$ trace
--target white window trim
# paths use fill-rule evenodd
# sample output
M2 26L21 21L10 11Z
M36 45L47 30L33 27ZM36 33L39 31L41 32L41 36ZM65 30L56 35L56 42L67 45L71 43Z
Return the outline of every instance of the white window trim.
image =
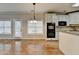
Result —
M21 36L16 36L16 31L15 33L16 30L15 25L16 27L15 23L16 21L20 21L21 23L21 28L22 26L22 21L18 20L15 20L14 23L14 37L17 38L21 38L22 36L22 31L20 35ZM22 27L20 30L21 32Z
M9 33L3 33L5 32L1 33L0 34L1 35L11 35L12 33L12 24L11 25L11 32ZM11 23L13 22L10 20L0 20L1 21L10 21Z
M28 29L29 31L28 26L28 22L33 20L28 20L27 23L27 31L28 35L44 35L44 25L43 23L42 26L42 32L40 33L28 33ZM42 23L44 22L42 20L38 20L38 21L42 21Z

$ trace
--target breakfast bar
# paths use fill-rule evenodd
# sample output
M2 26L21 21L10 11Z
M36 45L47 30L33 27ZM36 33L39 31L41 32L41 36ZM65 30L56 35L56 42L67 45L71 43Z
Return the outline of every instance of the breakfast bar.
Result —
M70 54L76 55L74 54L79 54L79 31L62 31L60 32L59 33L59 47L62 52L67 55L72 55Z

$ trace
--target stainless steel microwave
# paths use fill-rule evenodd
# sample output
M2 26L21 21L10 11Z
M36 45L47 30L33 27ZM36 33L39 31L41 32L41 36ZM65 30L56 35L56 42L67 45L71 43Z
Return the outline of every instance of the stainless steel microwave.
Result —
M58 26L67 26L67 22L65 21L58 21Z

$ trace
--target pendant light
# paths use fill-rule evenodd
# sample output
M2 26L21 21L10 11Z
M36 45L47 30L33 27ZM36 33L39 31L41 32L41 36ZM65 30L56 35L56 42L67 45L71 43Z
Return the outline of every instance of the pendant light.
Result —
M33 21L32 19L31 23L37 23L35 15L35 7L36 3L33 3L34 10L33 11Z

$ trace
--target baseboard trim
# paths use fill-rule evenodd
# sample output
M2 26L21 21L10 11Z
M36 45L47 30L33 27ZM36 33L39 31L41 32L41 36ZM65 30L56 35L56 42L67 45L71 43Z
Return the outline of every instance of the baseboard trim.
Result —
M64 52L59 49L63 56L64 55L66 54L62 53Z

